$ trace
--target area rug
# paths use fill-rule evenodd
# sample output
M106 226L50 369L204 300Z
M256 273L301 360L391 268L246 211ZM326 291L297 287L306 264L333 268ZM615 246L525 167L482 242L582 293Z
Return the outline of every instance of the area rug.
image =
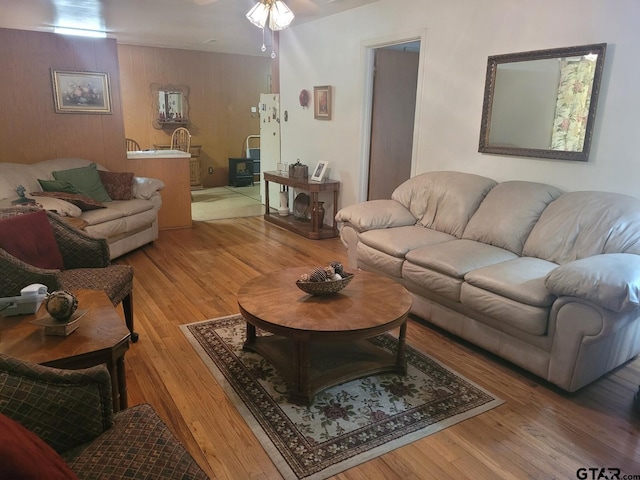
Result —
M191 203L192 217L193 221L206 221L253 216L259 216L263 214L264 208L261 202L260 191L260 184L254 186L238 187L230 187L230 186L210 188L191 192L192 204Z
M285 479L321 480L495 407L503 402L492 394L449 369L431 357L407 345L406 350L408 372L406 377L393 374L372 376L338 385L317 394L311 406L300 406L287 402L287 386L274 368L259 355L242 350L246 329L242 315L231 316L183 325L181 329L255 434ZM370 339L373 344L392 352L397 348L397 339L389 333ZM269 334L258 330L259 336Z

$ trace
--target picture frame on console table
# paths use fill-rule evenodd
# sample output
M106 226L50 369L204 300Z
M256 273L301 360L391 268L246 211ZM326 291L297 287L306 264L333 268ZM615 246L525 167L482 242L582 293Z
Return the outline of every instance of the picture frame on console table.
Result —
M102 72L60 70L52 68L51 70L55 109L56 113L104 114L112 114L112 109L110 95L110 81L108 73Z
M332 116L331 86L314 86L314 118L320 120L331 120Z
M318 162L315 168L311 177L311 181L321 182L323 179L326 173L329 163L330 162L325 161L321 161L319 162Z

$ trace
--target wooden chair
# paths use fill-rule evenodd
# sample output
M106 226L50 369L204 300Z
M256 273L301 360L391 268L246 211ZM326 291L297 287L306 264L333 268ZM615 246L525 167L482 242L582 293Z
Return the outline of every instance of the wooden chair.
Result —
M74 290L79 289L104 290L114 306L122 303L127 327L131 333L131 342L137 342L138 334L134 332L133 317L133 266L111 264L107 239L92 237L85 232L72 226L55 213L47 211L47 217L64 262L64 270L41 268L25 263L0 247L0 297L18 296L22 287L35 283L45 284L50 292L57 290ZM0 208L0 219L5 219L20 215L38 211L40 207L29 207L21 206Z
M178 150L189 153L190 149L191 135L188 129L183 127L178 127L180 128L175 129L171 137L171 150Z
M140 146L137 141L134 140L129 138L126 138L126 151L137 151L141 150Z

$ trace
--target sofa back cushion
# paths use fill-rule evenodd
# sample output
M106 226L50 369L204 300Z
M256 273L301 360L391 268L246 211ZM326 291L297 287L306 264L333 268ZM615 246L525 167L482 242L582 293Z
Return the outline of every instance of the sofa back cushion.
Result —
M562 191L552 186L539 183L520 181L507 181L496 185L488 194L469 222L462 237L503 248L519 255L521 254L526 240L543 211L550 203L561 195Z
M566 192L546 207L524 245L523 255L536 257L560 264L565 264L574 260L605 253L629 253L640 254L640 200L623 194L590 191Z
M497 184L494 180L477 175L459 172L440 171L425 173L412 178L400 185L392 194L392 198L405 206L418 220L419 225L452 235L460 238L465 230L467 223L487 194Z

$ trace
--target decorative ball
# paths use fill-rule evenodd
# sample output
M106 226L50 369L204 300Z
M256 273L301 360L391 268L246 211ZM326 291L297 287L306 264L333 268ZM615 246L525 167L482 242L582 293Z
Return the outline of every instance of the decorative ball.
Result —
M336 274L343 275L344 271L344 268L342 263L338 261L332 261L330 264L331 268L332 266Z
M311 273L310 277L311 281L316 282L322 282L326 280L327 279L327 275L323 267L315 267Z
M45 301L45 307L50 316L55 320L64 321L68 320L76 310L78 306L78 301L76 296L70 292L62 290L58 291L55 291L48 295Z
M310 275L308 274L302 274L299 279L299 281L305 282L309 282L310 280Z

